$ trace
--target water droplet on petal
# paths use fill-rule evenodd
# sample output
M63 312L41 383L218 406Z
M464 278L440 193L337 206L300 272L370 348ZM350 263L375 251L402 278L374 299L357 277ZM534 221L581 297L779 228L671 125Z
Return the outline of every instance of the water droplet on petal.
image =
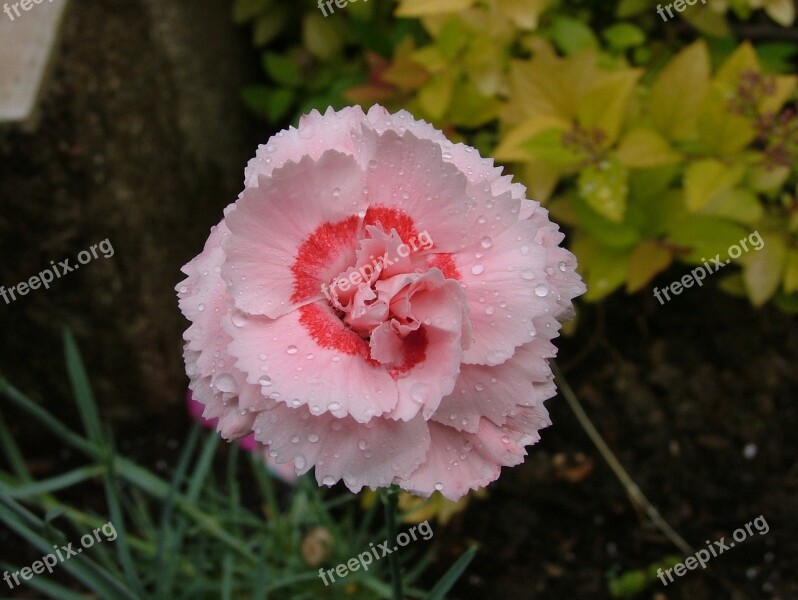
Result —
M269 386L273 383L272 382L271 378L267 376L263 376L259 378L258 383L259 385L264 386Z
M291 442L295 444L299 442L300 440L299 436L298 435L294 435L291 439Z
M565 272L567 270L567 266L566 262L562 261L561 261L558 266L558 267L561 272Z
M544 297L548 295L549 290L547 285L543 284L539 284L539 285L535 287L535 294L539 297Z
M365 440L361 440L358 442L358 446L360 450L366 450L366 449L368 446L367 442Z
M534 280L536 277L534 272L532 271L523 271L521 275L522 279L529 281Z
M325 476L322 481L323 485L330 486L334 485L336 481L335 477L329 476Z
M475 275L479 275L484 272L484 266L481 264L476 264L471 268L471 272Z
M487 315L491 315L494 314L495 310L493 307L494 306L488 306L485 308L485 312Z
M314 443L318 442L319 440L319 436L314 433L310 433L312 434L308 434L307 438L309 442Z
M491 238L487 236L486 236L482 238L481 242L481 246L486 249L492 247L493 243L493 242Z
M434 486L435 490L440 491L441 491L444 489L444 485L440 482L436 482Z
M294 463L297 470L301 470L304 469L307 463L305 457L301 455L297 455L294 459Z
M293 345L289 345L286 351L289 355L293 355L297 353L298 351L297 347Z
M201 304L203 303L199 304L197 308L199 312L203 312L205 309L205 304Z
M415 403L420 404L424 404L428 400L430 393L430 387L428 384L421 382L417 382L412 385L410 389L411 398Z

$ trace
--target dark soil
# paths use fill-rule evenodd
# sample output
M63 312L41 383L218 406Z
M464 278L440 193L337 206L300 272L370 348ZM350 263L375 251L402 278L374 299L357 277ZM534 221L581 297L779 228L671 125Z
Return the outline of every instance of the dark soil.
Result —
M115 425L121 448L162 471L172 464L186 424L182 403L186 382L181 359L181 334L185 324L177 309L173 288L180 278L178 268L197 252L224 207L238 195L246 160L270 132L247 119L236 95L240 86L256 77L254 55L243 32L229 24L227 3L210 1L104 0L92 3L74 2L66 22L64 41L44 102L41 121L35 133L0 131L0 284L10 286L107 238L114 244L114 257L94 261L51 286L0 308L0 373L62 417L73 421L60 346L60 328L67 325L77 333L104 416ZM561 365L598 429L636 482L671 525L697 550L762 515L771 528L767 535L755 535L711 561L707 570L691 571L666 587L657 583L640 597L706 599L798 599L798 368L798 334L793 319L769 308L757 311L709 286L660 305L651 297L617 297L603 305L583 307L576 336L561 340ZM554 422L523 466L505 472L484 501L473 501L466 512L435 532L442 552L435 569L439 575L472 540L482 544L479 555L451 597L465 599L608 598L608 575L647 567L669 555L686 557L638 512L560 397L548 401ZM70 458L36 442L28 423L12 421L12 430L52 464ZM0 555L17 553L14 536L0 529ZM678 267L660 279L664 285L681 274Z

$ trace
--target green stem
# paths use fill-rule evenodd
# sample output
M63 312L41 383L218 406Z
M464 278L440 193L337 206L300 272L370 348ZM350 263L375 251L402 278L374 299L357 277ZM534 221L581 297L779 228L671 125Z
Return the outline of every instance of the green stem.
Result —
M391 537L391 542L396 539L398 532L397 523L398 491L395 487L387 488L384 495L385 510L385 514L388 532ZM392 582L393 596L394 600L404 600L402 577L398 560L398 554L394 552L388 556Z

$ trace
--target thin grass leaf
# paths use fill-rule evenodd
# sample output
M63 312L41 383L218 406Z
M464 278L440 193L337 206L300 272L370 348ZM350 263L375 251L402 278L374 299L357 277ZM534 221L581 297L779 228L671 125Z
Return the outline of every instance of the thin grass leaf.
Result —
M164 564L166 553L172 542L171 534L172 530L171 524L177 497L186 475L190 463L195 451L199 438L201 430L199 423L194 423L178 462L177 468L172 480L172 484L165 500L157 542L156 564ZM162 574L158 579L156 597L168 600L171 594L174 569L167 565Z
M17 487L7 487L6 484L0 484L0 488L7 497L17 499L26 499L31 497L63 490L101 475L105 472L105 468L101 465L93 465L78 468L54 477L34 482L21 485Z
M455 562L433 588L426 597L425 600L443 600L445 596L451 589L474 558L478 550L478 545L473 545Z
M28 470L21 452L9 430L1 413L0 414L0 443L5 457L13 472L23 481L33 481Z
M63 333L63 341L68 375L84 428L89 439L94 442L101 445L103 440L102 429L95 401L88 377L73 334L66 328Z
M51 598L56 598L59 600L86 600L86 595L77 593L70 589L50 580L46 577L35 577L25 582L26 585L38 591L45 593ZM12 573L19 571L22 567L17 567L11 564L3 562L0 566L3 570Z
M72 556L59 564L80 582L102 598L112 598L122 600L139 600L138 596L118 579L118 574L111 573L101 568L84 554ZM30 514L12 500L0 498L0 520L29 543L35 547L44 554L49 554L53 548L51 542L32 529L28 522L30 518ZM39 521L37 529L43 529L44 523Z
M222 565L221 596L223 600L233 600L234 564L234 557L229 552L225 554Z
M121 507L119 492L121 488L116 475L113 458L115 454L112 437L107 435L108 449L106 465L107 471L104 481L105 493L112 525L117 534L114 547L115 547L126 578L128 583L138 595L143 596L144 592L143 586L132 558L128 544L124 513Z

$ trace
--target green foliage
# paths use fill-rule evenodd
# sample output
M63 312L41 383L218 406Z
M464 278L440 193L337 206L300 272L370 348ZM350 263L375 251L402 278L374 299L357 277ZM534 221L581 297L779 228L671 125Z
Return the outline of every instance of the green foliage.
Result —
M271 477L259 456L240 452L234 443L222 450L219 435L194 425L168 480L116 452L110 435L101 422L84 367L71 334L64 335L68 372L84 433L74 431L0 377L0 396L38 425L40 437L51 436L53 445L61 444L84 458L85 464L46 479L35 480L16 441L0 417L0 441L8 468L0 470L0 522L42 556L51 552L54 545L79 544L80 537L111 521L117 533L116 540L105 540L53 567L71 578L67 586L63 576L38 575L23 584L43 595L65 599L82 598L87 591L96 597L117 599L264 598L294 600L326 598L392 598L387 574L388 560L373 562L368 571L358 570L326 587L319 577L318 568L334 568L388 537L388 532L372 526L379 502L362 512L354 495L323 492L310 477L302 477L290 491ZM465 553L427 597L415 584L432 557L409 546L399 554L404 564L404 588L415 597L441 598L474 556L474 550ZM95 506L95 512L63 502L62 495L80 498L76 491L84 492L83 504ZM0 568L13 573L28 565L3 563ZM105 496L105 510L96 513L99 498Z

